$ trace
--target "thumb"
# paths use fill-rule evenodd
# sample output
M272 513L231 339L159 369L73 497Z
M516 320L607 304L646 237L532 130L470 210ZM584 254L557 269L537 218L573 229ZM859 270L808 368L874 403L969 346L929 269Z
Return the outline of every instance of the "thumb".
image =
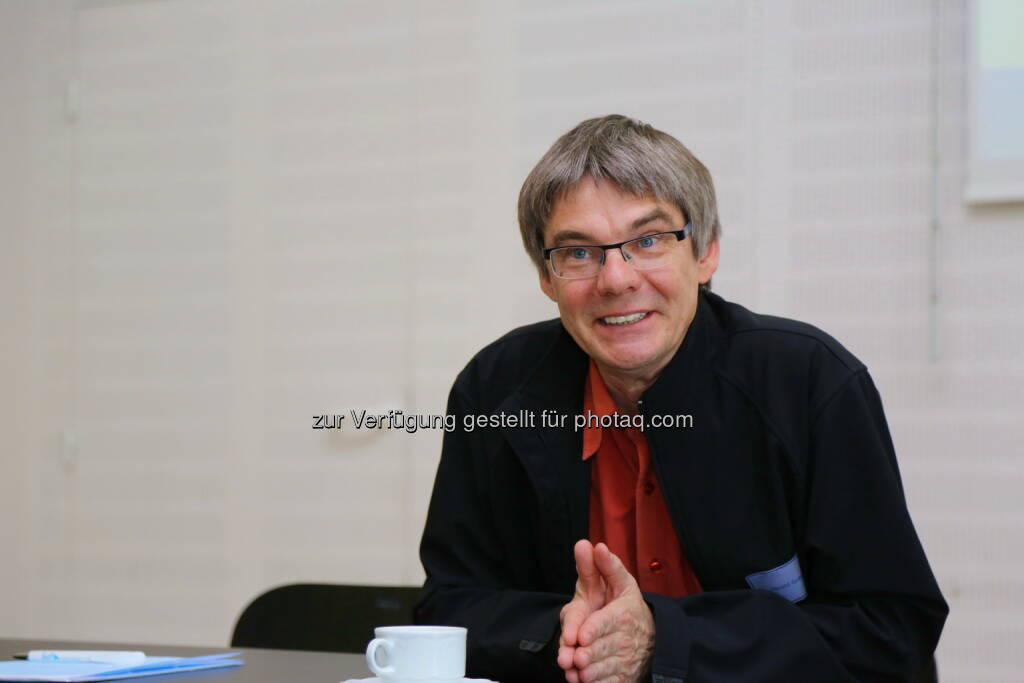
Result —
M594 549L593 554L594 565L607 585L612 597L618 597L629 589L636 586L636 580L628 571L620 559L603 543L599 543Z
M590 603L598 602L603 603L605 592L605 581L595 563L594 547L588 540L584 539L577 542L574 548L574 554L579 582L579 586L584 598ZM598 608L603 605L597 605Z

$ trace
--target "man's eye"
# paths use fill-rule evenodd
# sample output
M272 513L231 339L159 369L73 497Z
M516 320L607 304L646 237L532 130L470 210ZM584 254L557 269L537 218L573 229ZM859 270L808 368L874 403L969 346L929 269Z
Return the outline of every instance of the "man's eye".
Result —
M590 257L590 250L585 248L573 248L568 251L568 253L571 259L576 260L585 260Z
M656 244L658 240L658 236L653 235L641 238L636 242L637 246L641 248L648 248L652 247Z

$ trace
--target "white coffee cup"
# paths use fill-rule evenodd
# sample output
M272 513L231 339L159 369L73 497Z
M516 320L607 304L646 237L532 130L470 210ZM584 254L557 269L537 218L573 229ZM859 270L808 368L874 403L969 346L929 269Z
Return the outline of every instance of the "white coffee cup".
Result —
M389 626L375 628L375 637L369 644L366 651L366 658L369 669L378 677L389 683L411 683L427 681L460 681L465 674L466 629L461 627L435 626Z

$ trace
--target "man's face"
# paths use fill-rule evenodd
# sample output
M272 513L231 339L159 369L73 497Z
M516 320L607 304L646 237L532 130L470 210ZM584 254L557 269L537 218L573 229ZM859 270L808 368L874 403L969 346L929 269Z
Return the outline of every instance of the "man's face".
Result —
M570 280L559 278L549 271L540 277L541 288L558 306L563 324L578 344L596 363L606 377L632 378L652 382L679 348L696 311L698 285L709 281L718 264L718 242L710 243L702 260L694 258L692 245L688 239L676 243L667 265L651 270L637 270L624 261L619 250L608 250L599 274L589 279ZM615 184L587 176L555 204L545 230L545 247L615 243L652 233L681 229L687 222L677 206L648 196L638 197L623 191Z

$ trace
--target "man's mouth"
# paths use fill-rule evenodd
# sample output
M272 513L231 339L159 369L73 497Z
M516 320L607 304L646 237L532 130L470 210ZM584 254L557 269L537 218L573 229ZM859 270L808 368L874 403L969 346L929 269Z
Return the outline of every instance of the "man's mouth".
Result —
M632 314L613 316L607 316L599 319L604 325L621 326L634 324L642 320L648 316L650 312L640 312Z

